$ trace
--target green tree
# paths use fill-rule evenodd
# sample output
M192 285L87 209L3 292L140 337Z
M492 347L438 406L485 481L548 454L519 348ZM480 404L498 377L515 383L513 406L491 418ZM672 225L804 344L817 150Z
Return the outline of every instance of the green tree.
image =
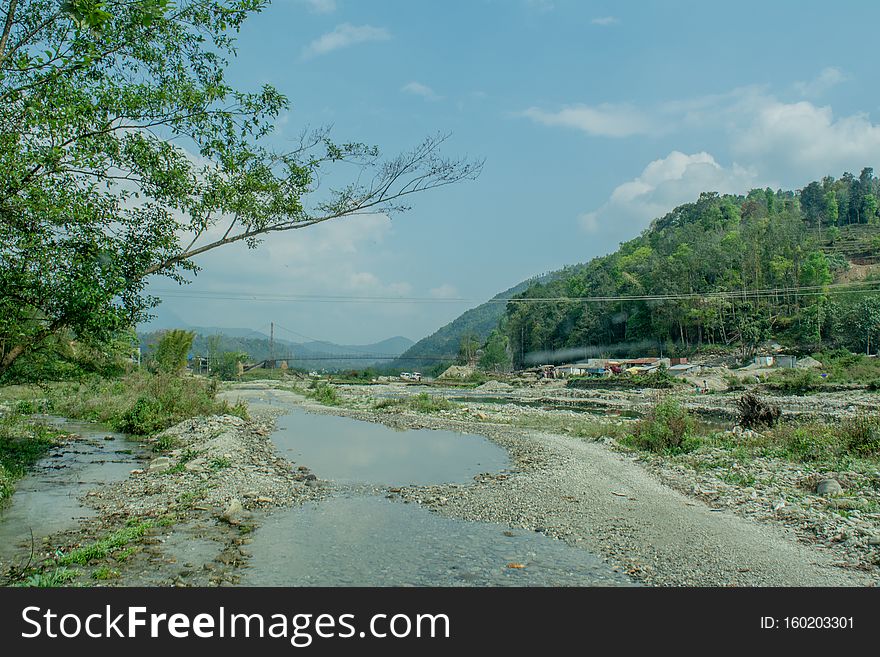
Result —
M513 360L508 337L497 329L492 331L483 348L483 352L480 358L479 363L480 368L487 371L502 372L506 372L511 369Z
M195 337L195 333L178 329L173 329L164 333L158 343L154 357L157 367L161 372L172 373L178 373L186 367L188 355Z
M245 362L248 358L248 354L243 352L231 351L227 351L220 354L217 358L213 373L221 379L227 381L238 379L239 373L239 365Z
M269 85L250 93L232 88L224 77L228 60L235 55L235 36L249 16L267 8L268 0L82 0L8 0L0 20L0 377L21 355L42 347L51 336L67 330L76 337L104 338L145 318L157 300L145 292L146 277L159 274L180 282L196 268L192 257L239 241L254 249L265 236L356 214L403 211L410 195L476 177L482 162L443 158L439 151L445 136L430 137L410 151L382 161L377 148L359 143L333 144L327 130L306 131L292 150L277 152L264 145L279 113L288 108L287 98ZM335 190L320 195L319 181L344 162L344 170L334 174Z
M833 189L824 195L825 208L824 212L826 217L827 222L830 226L837 227L839 216L839 207L836 194Z
M469 332L462 336L459 343L458 363L464 365L472 363L475 359L480 346L479 338L476 334Z

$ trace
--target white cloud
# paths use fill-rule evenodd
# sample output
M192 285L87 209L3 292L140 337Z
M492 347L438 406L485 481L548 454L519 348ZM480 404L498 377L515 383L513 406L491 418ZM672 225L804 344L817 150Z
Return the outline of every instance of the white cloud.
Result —
M550 112L534 107L525 110L522 115L540 124L578 129L592 136L617 137L625 137L656 132L656 128L647 114L629 104L616 104L604 103L596 106L580 105L566 106L555 112Z
M441 100L442 96L438 95L432 88L417 81L411 81L401 88L402 92L421 97L426 100L433 101Z
M323 35L309 44L303 51L303 56L309 58L329 53L336 50L367 42L385 41L391 38L389 31L383 28L366 25L356 26L348 23L344 23L337 26L330 32Z
M785 103L769 98L743 126L732 132L732 148L734 153L768 170L784 175L788 184L802 184L804 180L818 178L826 174L839 175L845 170L856 171L880 161L880 125L871 122L868 116L859 114L836 118L830 106L819 107L809 102Z
M757 175L754 171L735 164L729 168L722 167L709 153L703 152L688 154L673 150L667 157L650 162L639 176L618 186L612 193L608 201L599 208L579 216L579 222L587 233L607 233L622 237L631 236L646 227L652 219L662 216L680 204L695 200L703 191L715 191L719 193L743 193L757 185Z
M432 298L441 299L450 299L458 297L458 291L452 284L445 283L435 288L433 288L428 292Z
M597 17L592 19L591 22L592 24L600 26L608 26L620 23L619 19L613 16L606 16L604 17Z
M335 12L337 8L336 0L299 0L310 6L309 7L311 12L322 14Z
M837 67L826 67L821 71L817 77L808 82L797 82L793 85L802 97L814 97L821 96L835 86L848 80L849 76Z
M382 245L392 229L391 221L386 215L364 215L329 221L306 229L277 233L270 236L254 251L241 244L206 253L196 261L205 270L196 277L200 289L244 293L260 290L284 291L289 294L310 294L382 296L395 296L411 292L410 284L397 280L385 280L372 269L382 267Z

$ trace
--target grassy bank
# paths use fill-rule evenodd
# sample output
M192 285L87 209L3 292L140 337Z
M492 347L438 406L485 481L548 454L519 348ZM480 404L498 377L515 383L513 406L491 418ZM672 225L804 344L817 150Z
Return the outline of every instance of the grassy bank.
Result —
M48 401L51 412L67 417L94 421L106 424L119 431L138 436L152 435L191 417L220 414L231 414L246 418L246 406L215 401L218 384L215 380L192 376L138 372L118 379L92 379L86 382L55 385L50 390Z
M49 384L39 387L12 386L0 390L0 401L8 409L0 415L0 502L13 494L15 480L20 477L53 446L57 444L60 432L31 417L35 412L45 412L72 418L99 422L117 430L137 436L150 436L191 417L220 414L231 414L247 418L246 405L216 401L217 381L198 377L138 372L114 379L92 378L82 382Z
M0 417L0 503L14 493L14 481L26 473L27 469L46 454L54 446L58 444L60 432L41 423L31 421L27 416L14 409ZM20 402L25 408L29 408L28 402Z

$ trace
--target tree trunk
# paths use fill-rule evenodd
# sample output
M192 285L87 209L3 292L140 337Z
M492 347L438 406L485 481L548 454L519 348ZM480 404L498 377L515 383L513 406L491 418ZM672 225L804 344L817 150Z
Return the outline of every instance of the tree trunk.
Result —
M11 350L6 353L0 361L0 378L4 374L21 355L27 351L27 345L14 345Z

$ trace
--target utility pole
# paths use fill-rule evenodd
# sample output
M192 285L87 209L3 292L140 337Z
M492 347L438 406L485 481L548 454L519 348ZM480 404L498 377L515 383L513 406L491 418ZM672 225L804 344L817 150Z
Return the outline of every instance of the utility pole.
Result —
M274 322L270 322L270 338L269 345L271 369L274 369L275 365L274 356Z

